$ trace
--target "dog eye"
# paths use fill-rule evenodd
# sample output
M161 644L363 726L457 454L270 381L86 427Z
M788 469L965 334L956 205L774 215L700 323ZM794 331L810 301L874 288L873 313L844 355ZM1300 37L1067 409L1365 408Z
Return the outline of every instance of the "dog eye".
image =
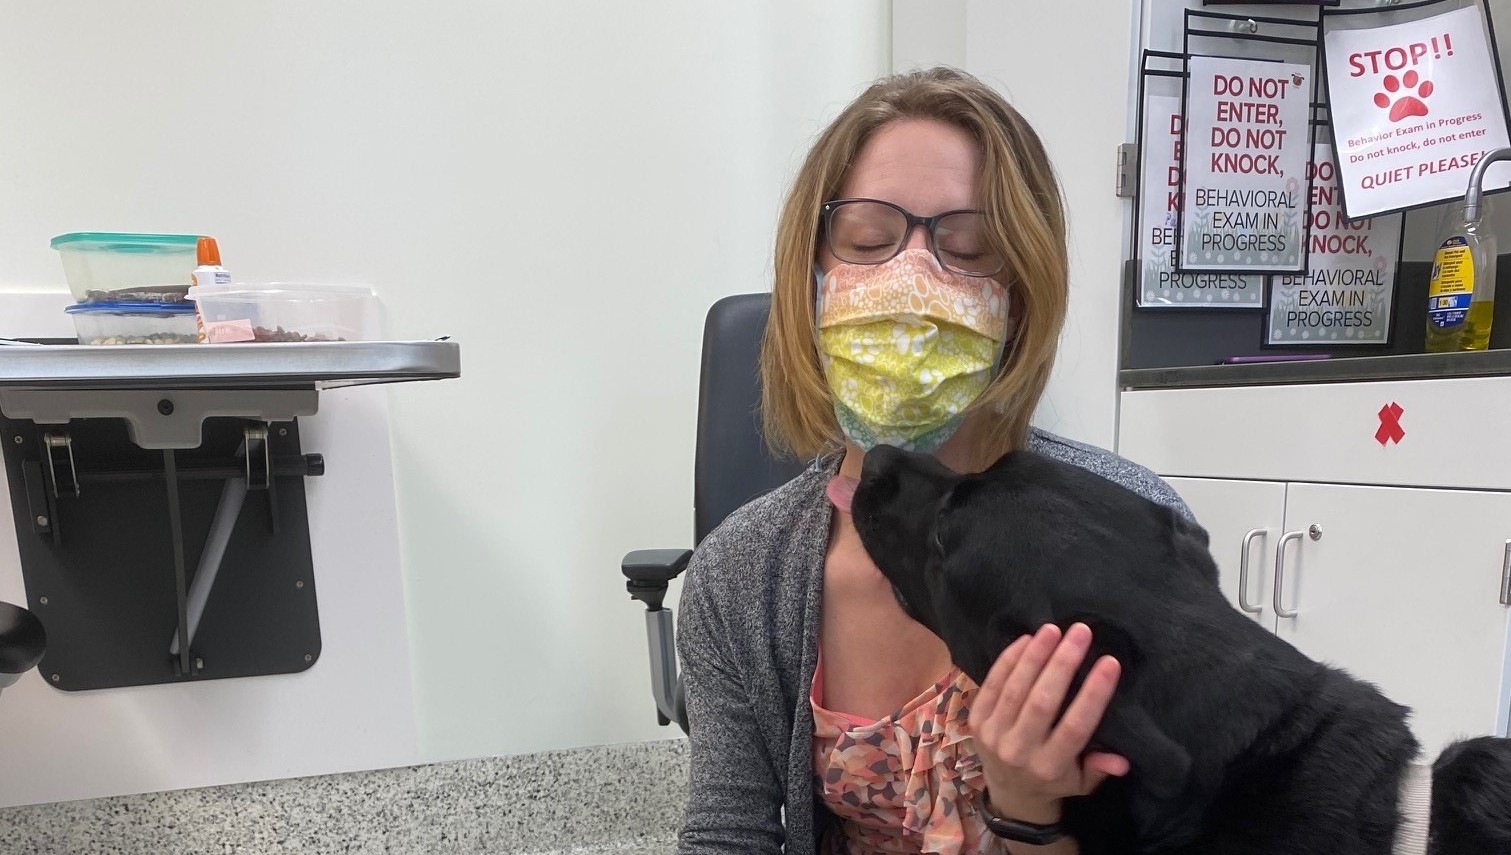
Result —
M932 535L932 544L935 551L942 555L945 551L942 539L941 527L936 525L933 530Z

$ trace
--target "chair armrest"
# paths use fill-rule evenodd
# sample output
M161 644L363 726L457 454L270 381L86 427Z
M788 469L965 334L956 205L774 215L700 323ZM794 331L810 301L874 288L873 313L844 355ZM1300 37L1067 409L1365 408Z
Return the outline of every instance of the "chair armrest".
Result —
M635 550L625 555L622 564L622 571L628 580L639 582L669 582L684 571L693 553L689 550L681 549Z
M12 675L25 673L38 665L46 649L46 637L42 624L30 611L8 603L0 602L0 675Z
M627 590L633 598L646 604L649 611L659 611L670 581L683 572L693 554L691 550L658 549L633 551L624 556L621 569L627 580Z

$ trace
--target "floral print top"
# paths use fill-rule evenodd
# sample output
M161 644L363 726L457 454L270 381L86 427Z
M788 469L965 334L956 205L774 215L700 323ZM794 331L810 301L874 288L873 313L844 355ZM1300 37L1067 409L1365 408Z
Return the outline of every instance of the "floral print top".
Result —
M977 687L958 667L892 715L874 722L822 707L822 665L820 661L810 692L816 730L812 741L816 786L822 802L837 819L821 841L820 852L826 855L890 855L894 853L920 853L924 855L974 855L1009 852L1003 842L987 829L975 806L984 783L980 763L964 730L968 707Z

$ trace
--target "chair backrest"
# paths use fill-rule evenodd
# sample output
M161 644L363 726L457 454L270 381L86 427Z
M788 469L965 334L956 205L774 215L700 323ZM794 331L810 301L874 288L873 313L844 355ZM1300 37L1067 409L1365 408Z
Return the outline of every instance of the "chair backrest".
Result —
M776 458L769 452L761 430L759 408L760 397L759 354L770 307L770 294L745 294L722 298L710 308L705 322L697 425L694 488L694 522L697 543L738 507L798 475L809 462Z

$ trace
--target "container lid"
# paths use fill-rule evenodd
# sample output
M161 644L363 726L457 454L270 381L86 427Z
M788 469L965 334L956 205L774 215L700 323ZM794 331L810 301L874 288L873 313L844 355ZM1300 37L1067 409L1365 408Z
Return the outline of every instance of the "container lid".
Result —
M337 297L342 298L375 297L373 290L369 286L273 282L269 283L242 283L198 285L188 289L187 298L192 301L202 297L221 297L225 296L244 297L268 296L273 297L285 296L317 298L324 297L330 298Z
M198 235L83 232L60 235L53 238L50 245L54 249L73 249L143 254L148 253L166 253L170 254L195 252L199 239Z
M147 316L174 317L192 315L197 311L193 303L136 302L130 301L103 301L88 303L77 303L69 306L64 310L69 314L126 314Z

